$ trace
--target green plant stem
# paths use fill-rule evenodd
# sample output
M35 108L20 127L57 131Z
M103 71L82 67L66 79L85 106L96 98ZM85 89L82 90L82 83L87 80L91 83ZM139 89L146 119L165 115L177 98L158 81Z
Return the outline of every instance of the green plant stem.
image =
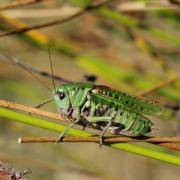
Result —
M64 125L58 124L54 122L50 122L41 118L37 117L34 117L19 113L8 109L2 108L0 108L0 116L9 119L7 120L18 121L22 123L31 125L45 129L46 129L57 132L62 132L65 127ZM114 144L105 144L111 147L129 152L136 154L141 155L155 159L169 163L180 166L180 157L172 155L166 153L158 152L154 150L147 149L136 145L134 145L127 143L118 143ZM94 135L94 134L89 132L71 128L67 133L68 135L77 136L87 136Z
M52 131L58 132L62 132L66 126L52 122L46 120L38 117L29 116L24 114L3 108L0 108L0 116L4 117L10 119L8 120L18 121L22 123L27 124L38 127ZM85 131L78 130L78 129L71 128L67 133L68 135L77 136L86 136L91 135L91 134ZM82 133L83 131L83 135Z
M159 160L170 163L175 165L179 165L180 167L180 157L179 157L165 153L160 152L153 150L152 150L145 148L135 145L127 143L118 143L114 144L111 144L111 147L123 150L129 152L136 154L145 156L151 158Z

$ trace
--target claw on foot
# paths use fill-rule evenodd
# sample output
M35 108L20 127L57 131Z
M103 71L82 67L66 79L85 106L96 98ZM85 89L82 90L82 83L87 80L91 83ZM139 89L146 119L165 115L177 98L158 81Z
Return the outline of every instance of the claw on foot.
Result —
M60 141L61 143L61 141L64 136L64 134L59 134L61 135L57 138L56 143L57 145Z

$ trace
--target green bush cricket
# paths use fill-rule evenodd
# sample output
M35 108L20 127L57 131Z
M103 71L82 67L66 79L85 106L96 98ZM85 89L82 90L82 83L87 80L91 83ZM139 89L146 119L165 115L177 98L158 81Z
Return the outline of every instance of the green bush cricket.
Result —
M125 93L119 91L113 90L109 87L101 85L97 85L88 83L72 83L70 82L64 83L57 87L55 87L53 70L52 66L51 57L50 59L52 78L54 87L52 101L53 99L59 112L64 115L72 119L72 123L68 126L64 130L61 134L57 140L58 143L65 134L72 126L76 124L80 124L84 127L89 127L98 129L102 130L100 137L100 144L102 144L102 140L105 133L108 132L118 135L123 134L129 136L139 136L151 132L153 124L145 115L160 115L161 111L161 107L159 105ZM24 69L29 71L33 70L18 62L17 60L10 56L3 53L0 53L7 58L11 59L11 62L15 63ZM36 107L46 104L44 103Z
M105 132L107 131L114 134L124 134L134 136L139 136L150 132L153 124L149 119L144 116L144 114L159 115L161 110L160 106L151 102L145 101L139 98L117 91L105 86L86 83L67 83L61 85L53 91L54 100L59 112L64 114L70 117L74 120L69 126L61 135L59 141L66 131L76 123L80 122L86 126L89 126L93 128L97 128L102 130L102 133L100 135L100 142L102 145L102 138Z

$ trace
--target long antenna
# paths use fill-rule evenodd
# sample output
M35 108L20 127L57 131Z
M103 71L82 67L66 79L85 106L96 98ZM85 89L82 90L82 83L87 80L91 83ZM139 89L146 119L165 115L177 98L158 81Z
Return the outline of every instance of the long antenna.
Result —
M51 54L51 49L49 47L48 51L50 64L52 76L52 79L53 87L56 94L55 84L54 75L52 63Z
M36 106L33 107L35 108L39 108L45 105L46 104L47 104L55 99L53 98L52 98L48 100L47 101L40 104Z
M11 60L10 60L6 58L7 59L3 59L1 60L6 60L11 61L9 62L19 65L17 64L21 64L21 66L27 67L25 68L30 70L28 71L30 71L41 76L47 77L48 78L52 78L52 74L47 72L40 69L35 68L27 65L20 62L19 61L18 59L14 60L15 59ZM68 80L54 74L54 79L61 82L68 83L72 83L72 81ZM0 50L0 56L3 56L4 58L5 54L6 53L2 53Z
M0 56L1 55L5 57L12 63L17 65L26 71L30 74L36 79L45 87L50 91L52 91L51 88L48 87L40 78L30 71L30 69L26 66L21 63L15 58L11 56L10 56L7 54L3 52L0 52Z

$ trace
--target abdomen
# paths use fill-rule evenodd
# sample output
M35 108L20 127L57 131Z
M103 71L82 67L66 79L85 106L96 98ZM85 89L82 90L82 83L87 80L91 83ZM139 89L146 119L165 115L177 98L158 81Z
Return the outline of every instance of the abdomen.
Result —
M142 115L132 111L131 112L123 109L117 108L112 107L112 108L105 105L100 105L96 110L94 115L97 116L112 116L112 124L108 130L110 133L117 134L123 134L133 136L138 136L151 132L151 127L153 124L151 121ZM105 127L109 120L106 121L97 123L98 124ZM100 128L103 129L103 127Z

